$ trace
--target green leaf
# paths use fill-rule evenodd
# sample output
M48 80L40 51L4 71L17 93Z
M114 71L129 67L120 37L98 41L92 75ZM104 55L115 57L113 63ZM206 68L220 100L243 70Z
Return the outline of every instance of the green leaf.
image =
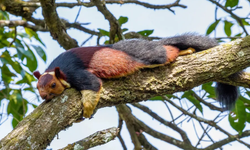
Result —
M47 46L42 42L37 33L38 32L33 31L32 29L28 28L25 27L25 31L29 36L29 38L32 38L33 37L38 41L45 47Z
M0 10L0 20L9 20L9 14L5 11Z
M15 128L20 121L20 117L18 116L13 116L14 118L12 120L12 127Z
M0 32L0 44L0 49L6 47L8 47L10 42L8 41L9 35L8 37L9 31L8 33L4 32L4 28L2 28L2 30L0 28L0 31L1 31L3 32Z
M5 63L1 68L2 79L4 82L8 84L9 83L14 80L11 78L17 75L13 73L9 70L9 69Z
M224 21L224 29L225 33L228 37L231 36L231 28L234 24L228 21Z
M120 16L118 20L120 26L122 26L122 24L124 24L128 21L128 17Z
M33 93L35 93L34 88L32 87L28 87L23 89L25 91L29 91Z
M0 101L3 99L4 99L8 98L10 90L7 88L0 90ZM1 103L2 102L0 102L0 103Z
M239 100L237 100L236 103L234 111L232 111L229 115L229 120L230 124L233 128L234 129L240 134L242 133L242 132L245 127L246 120L247 115L245 106L243 102Z
M32 54L32 56L30 59L30 57L26 57L27 61L26 65L29 69L31 72L32 72L36 70L38 65L37 64L37 60L34 54L31 50L27 50ZM32 60L31 58L32 58L34 59Z
M36 34L38 34L32 30L33 29L27 28L25 26L25 31L29 37L30 38L31 38Z
M30 85L31 86L33 85L30 83L37 80L33 77L33 75L28 74L30 73L25 72L25 74L22 79L16 82L16 84L25 84L26 83Z
M104 36L109 36L109 32L105 30L98 28L99 32Z
M37 106L38 105L32 104L33 108L35 109Z
M127 28L123 28L122 31L123 32L125 32L129 30Z
M20 63L17 62L12 60L11 58L12 58L7 50L3 52L0 58L0 59L2 62L2 63L6 64L10 64L13 69L18 73L20 74L22 70L22 68L20 64Z
M235 37L239 37L244 33L239 33L235 35Z
M157 96L149 99L150 100L161 100L162 101L163 100L162 96Z
M227 0L225 4L225 7L231 7L232 8L238 5L239 1L240 0Z
M136 32L142 35L147 37L152 34L154 30L145 30L141 31Z
M238 99L247 104L250 105L250 100L240 95ZM247 93L245 94L249 95L249 91L244 93Z
M250 113L247 113L246 120L249 124L250 122Z
M16 34L22 38L29 38L29 35L25 33L21 32L19 32Z
M199 109L201 113L203 113L203 109L200 103L200 101L199 101L193 96L194 92L190 90L185 92L184 93L181 98L186 98L187 99L197 107L195 108L198 108Z
M209 26L207 30L206 35L208 35L213 31L214 31L220 21L221 20L218 20L216 21Z
M174 98L180 99L176 96L171 94L166 94L166 95L169 99Z
M216 97L215 90L216 89L212 86L213 82L209 82L207 83L206 83L202 85L202 89L206 91L209 95L207 97L215 99Z
M242 22L244 26L249 26L250 25L249 22L248 23L245 19L241 19Z
M44 60L45 63L47 59L46 57L46 54L42 47L34 45L31 45L36 51L39 56Z
M12 124L14 128L18 123L19 122L23 119L24 116L27 112L27 107L28 109L27 105L28 103L26 99L23 99L21 92L21 90L13 90L13 93L11 94L7 108L7 112L8 114L12 114L13 117Z

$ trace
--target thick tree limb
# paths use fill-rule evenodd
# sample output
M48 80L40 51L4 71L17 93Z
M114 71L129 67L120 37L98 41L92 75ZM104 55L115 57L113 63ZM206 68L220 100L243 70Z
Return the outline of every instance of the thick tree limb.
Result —
M66 28L64 24L59 17L56 11L56 8L55 1L47 0L41 0L42 12L45 21L50 31L51 35L53 38L53 39L57 40L60 45L65 49L70 49L76 47L78 47L77 41L69 36L66 31Z
M158 95L170 94L181 91L184 91L207 82L213 81L217 81L243 69L249 66L250 58L250 36L245 38L236 40L208 50L190 55L179 57L176 62L165 66L152 69L143 69L134 74L127 77L110 80L103 80L103 89L100 101L97 108L112 106L119 104L129 103L142 101ZM44 149L51 141L58 132L73 124L78 119L82 117L82 106L80 98L81 96L79 92L73 89L70 89L65 91L62 95L54 99L50 102L45 102L40 105L29 115L21 121L15 129L0 141L0 148L7 149Z
M104 144L112 140L118 135L119 129L114 127L112 128L107 129L100 131L99 131L83 139L72 144L70 144L64 148L60 149L61 150L73 150L77 149L86 150L93 147Z
M21 16L25 18L30 18L35 10L41 6L38 3L26 2L18 0L0 0L0 8L2 11L6 11L12 14L17 16ZM23 4L25 4L28 6L23 6ZM32 7L30 6L32 3Z

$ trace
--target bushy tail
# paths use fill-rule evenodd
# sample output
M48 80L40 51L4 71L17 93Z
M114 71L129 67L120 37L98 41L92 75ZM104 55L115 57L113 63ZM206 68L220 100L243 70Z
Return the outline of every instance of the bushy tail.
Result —
M181 50L185 50L189 48L190 47L194 48L196 51L200 51L208 49L214 47L218 45L218 42L214 39L207 36L204 36L191 33L187 33L185 34L184 34L172 37L162 39L159 42L164 45L172 45L177 47ZM222 83L217 83L216 88L216 93L217 99L221 105L224 109L229 110L233 108L238 97L238 88L235 86L230 85Z
M209 36L204 36L196 34L191 33L187 33L185 34L184 34L172 37L165 38L159 41L161 44L166 45L172 45L177 47L181 50L185 50L189 48L190 47L194 48L196 51L200 51L208 49L214 47L218 45L218 43L215 39L211 38L207 37Z
M216 93L217 99L220 103L221 105L224 109L229 110L233 108L237 99L239 94L238 91L238 87L222 83L217 82L216 87Z

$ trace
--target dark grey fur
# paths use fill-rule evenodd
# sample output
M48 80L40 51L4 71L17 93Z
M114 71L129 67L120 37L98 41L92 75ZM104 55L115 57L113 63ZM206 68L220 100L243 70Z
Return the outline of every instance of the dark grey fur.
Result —
M141 40L133 39L131 40L127 40L121 41L117 43L113 44L112 48L123 51L132 56L138 61L143 63L147 65L154 64L164 64L167 60L166 55L166 51L164 47L158 42L157 41L153 41Z
M151 64L162 64L166 62L167 61L165 48L161 47L164 45L170 45L178 47L180 50L184 50L190 47L194 48L196 51L200 51L208 49L217 46L218 44L216 40L208 37L195 34L188 33L182 35L171 37L165 38L158 41L151 41L135 39L129 40L124 40L109 46L115 49L123 51L132 56L138 61L148 65Z
M208 49L214 47L218 45L218 42L214 39L207 36L203 36L195 34L187 33L182 35L171 37L170 37L162 39L159 41L160 45L172 45L177 47L181 50L184 50L190 47L194 48L196 51L200 51Z

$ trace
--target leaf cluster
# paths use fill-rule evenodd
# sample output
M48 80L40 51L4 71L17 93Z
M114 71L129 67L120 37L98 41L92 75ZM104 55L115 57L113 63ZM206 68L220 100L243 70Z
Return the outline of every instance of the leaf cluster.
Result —
M45 63L47 59L46 54L44 50L45 44L41 40L36 32L28 28L24 28L20 29L16 27L5 27L0 29L0 70L1 74L0 99L0 107L4 107L3 104L3 100L7 100L7 115L12 115L12 124L14 128L24 117L27 112L28 106L29 104L36 108L35 104L31 103L31 100L27 100L25 96L26 93L29 93L33 95L36 95L34 86L33 82L36 81L32 74L32 72L36 70L38 66L38 57L40 57ZM2 11L0 11L0 16L1 20L9 20L9 13ZM2 112L0 119L5 118Z

